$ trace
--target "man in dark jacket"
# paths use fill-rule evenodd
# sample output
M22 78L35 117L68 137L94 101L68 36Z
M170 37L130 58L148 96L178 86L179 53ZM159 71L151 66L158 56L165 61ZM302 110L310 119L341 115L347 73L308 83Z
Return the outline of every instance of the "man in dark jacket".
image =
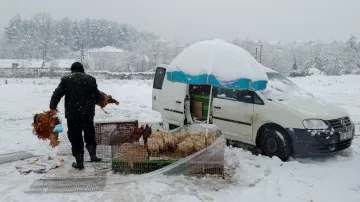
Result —
M50 103L50 109L54 113L56 113L57 106L63 96L65 96L65 118L67 119L68 131L68 137L72 147L72 153L77 162L72 164L71 166L80 170L84 168L84 144L82 135L82 131L84 131L84 137L87 149L89 153L92 162L98 162L102 160L96 156L96 146L94 125L95 107L95 101L102 101L106 98L102 95L101 95L97 87L96 79L89 75L85 74L82 63L76 62L71 65L71 75L62 78L60 83L53 93Z

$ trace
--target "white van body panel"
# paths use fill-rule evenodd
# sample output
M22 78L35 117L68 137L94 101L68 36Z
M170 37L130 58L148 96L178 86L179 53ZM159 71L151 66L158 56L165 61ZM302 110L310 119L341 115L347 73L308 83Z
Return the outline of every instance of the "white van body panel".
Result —
M252 141L253 132L252 130L253 124L253 111L254 105L252 104L240 102L225 99L213 98L213 123L221 129L227 129L222 131L231 139L239 139Z

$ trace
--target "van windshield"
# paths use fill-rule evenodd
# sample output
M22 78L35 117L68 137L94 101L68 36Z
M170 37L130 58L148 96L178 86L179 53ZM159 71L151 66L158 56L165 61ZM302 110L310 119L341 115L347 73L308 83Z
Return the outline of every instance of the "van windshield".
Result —
M289 100L301 98L311 98L314 96L313 95L307 92L285 77L278 73L274 72L267 72L268 80L267 88L265 90L261 91L260 91L267 99L280 100Z

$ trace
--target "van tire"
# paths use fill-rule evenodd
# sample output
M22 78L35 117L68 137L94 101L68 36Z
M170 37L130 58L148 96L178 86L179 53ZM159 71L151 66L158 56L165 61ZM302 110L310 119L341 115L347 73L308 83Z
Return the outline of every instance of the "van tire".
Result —
M265 155L271 157L275 156L279 157L282 161L287 161L290 156L292 151L292 147L291 140L286 132L280 129L275 127L270 127L272 128L265 128L261 135L259 145L260 148Z

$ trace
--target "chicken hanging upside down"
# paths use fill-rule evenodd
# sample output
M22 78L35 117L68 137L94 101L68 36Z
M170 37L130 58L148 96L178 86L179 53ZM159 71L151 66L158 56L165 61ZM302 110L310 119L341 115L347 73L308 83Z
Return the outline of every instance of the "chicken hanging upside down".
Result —
M113 99L111 95L108 95L101 91L99 92L105 97L105 101L96 101L96 105L100 106L100 107L106 114L110 114L108 112L103 109L105 108L107 104L114 104L119 105L119 102L117 100Z
M59 145L58 137L58 133L53 131L56 125L60 123L60 120L49 111L43 113L35 114L33 124L32 122L33 130L33 134L37 136L39 138L37 139L46 140L50 140L50 144L53 148Z

